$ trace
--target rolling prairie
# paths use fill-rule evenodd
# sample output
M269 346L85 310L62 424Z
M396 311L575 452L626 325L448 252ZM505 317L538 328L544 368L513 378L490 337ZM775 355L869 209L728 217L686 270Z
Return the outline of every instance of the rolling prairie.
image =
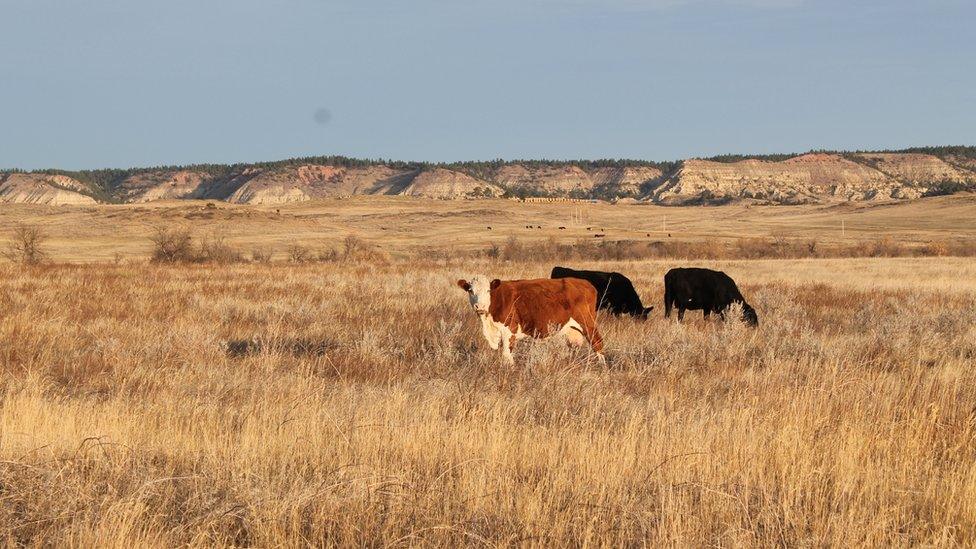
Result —
M528 205L524 211L498 200L456 204L399 200L405 212L391 217L374 203L312 204L282 209L131 207L0 209L4 221L40 223L51 233L50 262L32 267L0 262L0 539L9 544L80 546L420 546L973 545L976 533L976 259L963 257L577 261L574 266L625 272L654 313L648 322L600 317L610 364L605 368L553 341L522 344L510 368L488 349L456 280L479 272L502 278L546 277L552 261L415 254L428 246L475 251L527 224L512 212L553 226L554 211L571 218L574 205ZM279 254L291 239L326 246L351 233L374 242L389 254L376 260L166 265L147 263L152 223L189 223L199 234L221 225L235 246L270 245ZM669 267L693 264L726 270L760 314L758 329L689 314L682 325L661 315L662 276ZM748 227L749 235L824 235L833 230L830 210L780 208L755 216L752 208L647 208L665 213L687 242L740 236L722 227ZM969 198L952 197L855 212L843 238L861 238L881 225L910 242L974 235ZM646 231L626 214L645 207L599 206L607 231ZM488 237L480 230L491 208L506 208Z
M852 246L860 242L889 239L915 247L933 242L976 241L976 194L959 194L895 203L850 203L827 205L776 206L669 207L649 205L550 203L524 203L501 199L489 200L445 201L403 197L360 197L302 202L279 206L232 205L221 202L191 201L162 201L139 204L84 206L46 206L11 204L0 207L0 226L42 225L51 238L48 246L53 260L65 262L109 261L118 257L140 260L147 258L151 248L150 236L157 227L183 226L193 231L199 239L218 234L246 253L256 247L272 251L278 259L285 259L285 248L296 241L313 249L336 248L347 235L358 236L394 256L411 257L435 250L475 252L513 236L525 242L575 243L580 240L596 242L595 234L604 234L605 241L729 243L741 238L774 238L817 241L824 246ZM0 230L0 247L10 234Z

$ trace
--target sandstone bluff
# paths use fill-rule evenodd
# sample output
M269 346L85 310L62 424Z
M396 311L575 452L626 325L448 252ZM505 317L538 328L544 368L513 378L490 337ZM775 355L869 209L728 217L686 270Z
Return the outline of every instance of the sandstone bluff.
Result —
M769 204L787 204L903 200L929 195L976 189L976 147L931 147L898 151L872 152L819 152L803 154L744 157L720 157L667 162L624 160L573 161L500 161L439 164L326 157L313 157L265 163L76 171L56 170L0 172L0 203L24 203L54 205L91 205L99 203L129 203L179 199L204 199L246 204L277 204L331 197L362 195L398 195L448 200L500 197L562 197L682 205L747 201Z

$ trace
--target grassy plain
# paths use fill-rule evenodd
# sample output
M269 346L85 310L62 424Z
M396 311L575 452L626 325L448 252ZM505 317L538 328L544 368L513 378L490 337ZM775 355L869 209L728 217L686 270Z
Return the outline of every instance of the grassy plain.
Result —
M622 271L656 310L649 322L601 318L610 364L606 370L552 341L522 345L511 368L488 349L455 279L478 272L508 278L546 276L551 262L398 255L428 246L479 250L491 239L478 230L494 207L507 214L490 220L500 237L525 225L516 215L534 216L546 227L574 206L531 205L524 212L502 202L428 203L414 215L381 213L385 205L351 203L265 209L154 206L81 209L0 208L0 218L45 225L55 263L31 268L0 262L0 539L7 543L89 546L258 545L487 546L618 545L973 545L976 535L976 259L960 257L694 261L729 272L761 315L758 330L689 315L680 326L660 315L663 273L686 259L578 262L578 266ZM318 239L324 247L350 233L374 241L394 230L385 248L394 258L381 261L166 266L144 263L153 222L191 223L198 232L220 226L235 245L285 245L290 238ZM731 208L664 209L683 239L737 238L721 221L765 235L785 230L798 237L829 236L830 210ZM849 232L884 225L913 242L975 235L967 198L916 203L850 213ZM639 206L599 206L608 230L640 232Z
M395 256L408 257L433 249L476 251L514 236L525 242L553 240L557 242L596 241L594 234L605 234L606 241L729 243L741 238L812 239L827 247L887 239L912 245L956 239L976 240L976 194L964 194L899 203L779 206L668 207L644 205L549 203L522 203L505 200L439 201L401 197L362 197L268 206L231 205L222 202L174 201L90 207L5 205L0 210L0 228L21 224L43 225L51 238L49 245L54 260L75 262L110 261L117 255L131 259L144 259L151 252L150 236L156 227L182 226L191 229L200 239L218 233L245 252L258 247L275 252L277 259L285 259L285 249L296 241L316 250L336 246L348 235L355 235ZM9 235L0 229L0 247Z

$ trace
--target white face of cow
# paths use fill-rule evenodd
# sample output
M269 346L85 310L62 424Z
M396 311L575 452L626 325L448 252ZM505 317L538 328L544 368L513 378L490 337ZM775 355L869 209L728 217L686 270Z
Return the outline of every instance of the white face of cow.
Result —
M490 291L491 289L489 280L485 276L474 276L470 281L462 280L458 280L457 285L468 293L469 301L476 313L480 315L488 315L491 298Z

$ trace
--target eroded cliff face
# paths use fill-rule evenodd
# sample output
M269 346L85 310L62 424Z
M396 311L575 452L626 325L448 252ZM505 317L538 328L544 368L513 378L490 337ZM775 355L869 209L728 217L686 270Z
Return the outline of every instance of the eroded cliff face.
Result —
M501 167L491 177L492 181L508 188L522 188L544 194L567 195L574 193L586 193L594 189L595 183L590 174L578 166L566 166L529 168L520 164L514 164Z
M54 204L93 204L93 196L109 196L121 202L143 202L176 199L207 199L252 204L278 204L315 199L363 195L400 195L442 199L463 199L500 196L506 193L564 197L640 200L666 204L700 203L711 204L743 200L785 204L850 201L914 199L928 191L976 187L976 157L960 147L940 151L941 155L914 153L810 153L780 161L754 159L731 162L690 159L666 174L652 164L618 163L522 162L431 166L407 163L338 162L334 164L288 163L178 169L140 170L119 180L84 177L107 187L98 191L77 180L62 175L26 174L0 174L0 201Z
M410 182L416 174L415 170L399 170L381 165L359 168L311 165L304 166L258 170L239 178L239 187L228 197L228 201L236 203L267 204L275 204L321 198L341 197L368 194L399 194Z
M440 168L422 171L413 178L409 185L397 194L438 199L460 199L480 197L497 197L503 194L504 190L495 185L459 172Z
M661 170L651 167L627 167L625 168L597 168L591 175L594 189L600 191L600 195L610 195L618 197L635 197L641 195L646 188L660 183L664 176Z
M67 176L55 175L13 173L15 174L0 174L0 202L53 205L92 205L98 203L95 199L85 193L92 191L84 184Z
M935 183L943 182L960 183L976 182L976 174L963 168L955 166L937 157L931 155L911 153L869 153L856 155L861 159L873 167L891 177L916 186L930 186Z
M752 160L727 163L699 160L688 160L673 174L645 197L659 203L679 203L699 201L727 201L741 199L753 199L778 203L796 203L876 200L918 197L925 191L925 187L907 183L871 167L834 154L808 154L777 162Z
M206 198L205 188L208 178L205 173L186 170L162 170L137 174L126 178L120 183L117 192L120 199L125 202L135 202L140 203L158 200L193 198Z

